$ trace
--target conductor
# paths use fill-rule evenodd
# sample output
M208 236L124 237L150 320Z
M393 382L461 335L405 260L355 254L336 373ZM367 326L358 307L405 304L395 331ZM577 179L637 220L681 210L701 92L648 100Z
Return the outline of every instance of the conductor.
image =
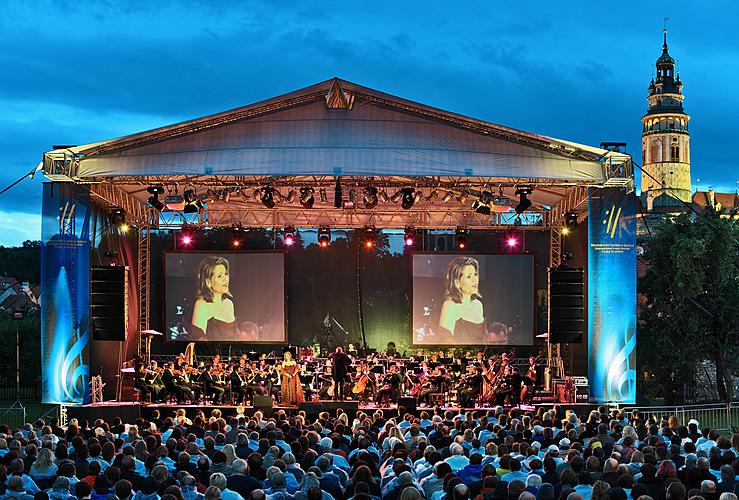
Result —
M335 383L334 399L338 400L343 400L345 396L345 385L346 379L351 363L351 358L344 352L342 347L337 347L334 353L330 354L329 357L332 361L332 378Z

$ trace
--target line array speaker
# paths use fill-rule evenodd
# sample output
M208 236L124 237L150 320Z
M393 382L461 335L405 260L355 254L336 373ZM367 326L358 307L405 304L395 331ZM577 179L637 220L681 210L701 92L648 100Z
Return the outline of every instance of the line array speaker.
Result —
M549 340L553 343L581 343L582 339L584 324L584 273L582 268L574 268L561 266L549 269L549 294L550 302L549 321Z
M127 273L129 267L119 266L101 267L91 268L90 305L90 312L92 336L94 340L104 340L121 341L125 340L127 328L128 314Z

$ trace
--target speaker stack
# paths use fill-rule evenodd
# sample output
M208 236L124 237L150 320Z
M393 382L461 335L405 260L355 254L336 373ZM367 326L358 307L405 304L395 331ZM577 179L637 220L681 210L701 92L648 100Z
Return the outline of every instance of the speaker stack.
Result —
M562 266L549 269L549 288L550 306L549 317L550 321L549 328L549 339L551 343L581 343L582 339L584 324L584 273L582 268L574 268Z
M101 340L124 341L126 336L128 316L127 289L127 275L128 267L120 266L108 266L106 267L92 267L91 272L90 301L90 311L92 335L94 340Z

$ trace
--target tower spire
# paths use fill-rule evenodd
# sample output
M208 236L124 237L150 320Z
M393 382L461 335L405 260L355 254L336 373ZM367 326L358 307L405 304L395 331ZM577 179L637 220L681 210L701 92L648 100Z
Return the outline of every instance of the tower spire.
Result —
M664 40L663 45L663 53L667 53L668 49L667 38L667 22L670 18L666 16L664 19L663 30L663 36Z

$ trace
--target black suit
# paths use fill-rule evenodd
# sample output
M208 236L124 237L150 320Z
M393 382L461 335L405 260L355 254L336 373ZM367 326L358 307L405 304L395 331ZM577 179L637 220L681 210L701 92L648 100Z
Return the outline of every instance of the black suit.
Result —
M345 386L346 378L349 371L349 367L351 366L351 359L347 354L343 352L334 352L328 357L332 359L332 378L336 384L335 393L335 399L343 399L345 395Z
M201 377L203 381L204 385L204 392L206 396L213 395L213 404L220 404L221 399L225 391L225 389L218 384L212 376L210 372L206 370Z
M165 369L162 375L162 380L167 391L176 395L178 403L182 403L185 398L193 400L193 395L190 389L178 383L177 379L170 369Z

